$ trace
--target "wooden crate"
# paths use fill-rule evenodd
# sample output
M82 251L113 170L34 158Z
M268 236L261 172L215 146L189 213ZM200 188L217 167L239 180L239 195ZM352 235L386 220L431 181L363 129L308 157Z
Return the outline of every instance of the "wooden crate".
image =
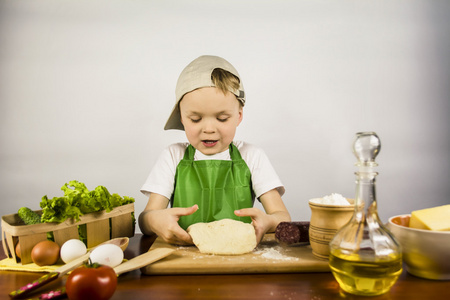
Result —
M64 222L60 223L45 223L30 225L24 225L23 221L19 218L18 214L14 214L2 216L1 224L3 245L3 250L6 256L15 259L17 263L26 264L31 263L31 250L38 242L46 240L48 232L52 232L56 243L62 246L68 239L79 239L78 226L86 224L87 238L87 247L89 248L97 245L112 238L121 237L130 237L134 236L134 228L135 226L132 214L134 211L134 203L133 203L114 208L111 212L104 211L86 214L80 217L80 221L77 222L72 219L68 219ZM21 259L16 256L15 247L20 242L21 254Z

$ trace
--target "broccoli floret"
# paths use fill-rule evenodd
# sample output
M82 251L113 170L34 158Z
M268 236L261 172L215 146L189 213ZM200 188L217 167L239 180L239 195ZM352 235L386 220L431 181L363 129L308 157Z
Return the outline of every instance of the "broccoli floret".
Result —
M27 207L21 207L18 211L18 216L23 220L26 225L36 224L41 223L41 216L29 208Z

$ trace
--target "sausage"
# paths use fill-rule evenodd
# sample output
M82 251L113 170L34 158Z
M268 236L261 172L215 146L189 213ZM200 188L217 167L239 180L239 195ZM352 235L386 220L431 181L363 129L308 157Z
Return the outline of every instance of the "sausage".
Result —
M280 222L276 228L275 233L275 237L277 242L281 244L292 245L292 244L309 242L309 228L310 222Z

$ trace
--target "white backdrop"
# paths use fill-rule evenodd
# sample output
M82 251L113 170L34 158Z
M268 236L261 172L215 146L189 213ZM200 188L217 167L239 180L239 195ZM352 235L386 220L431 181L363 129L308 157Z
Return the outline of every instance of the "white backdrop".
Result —
M163 127L174 103L174 89L179 73L190 61L203 54L219 55L230 61L240 72L247 92L247 105L236 138L258 145L265 150L286 186L286 193L283 198L294 220L310 220L309 199L337 192L353 198L355 162L350 146L357 131L376 131L381 139L377 187L380 217L385 223L390 216L422 208L450 203L449 122L450 104L450 2L422 0L334 1L238 1L63 1L59 0L11 1L0 0L0 165L1 215L15 213L22 205L38 210L41 196L62 196L61 186L72 179L82 181L91 189L103 184L112 192L135 197L137 214L142 211L147 200L139 191L160 151L170 143L187 140L181 131L164 131Z

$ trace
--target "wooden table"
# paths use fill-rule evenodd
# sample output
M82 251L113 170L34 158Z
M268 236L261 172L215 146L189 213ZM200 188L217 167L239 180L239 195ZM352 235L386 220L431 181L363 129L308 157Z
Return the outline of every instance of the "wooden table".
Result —
M303 299L319 300L326 299L368 299L373 300L384 299L388 300L399 299L450 299L450 281L437 281L421 279L413 276L404 271L399 279L390 292L381 296L371 297L359 297L344 293L341 289L331 273L264 274L244 275L199 275L151 276L141 275L140 271L136 270L119 276L117 290L111 299L174 299L178 300L187 299L259 299L282 299L286 300ZM43 273L35 273L0 271L0 299L9 299L8 293L40 277ZM148 250L155 238L138 234L130 239L130 244L124 256L129 259ZM64 279L48 285L44 290L56 289L64 285ZM0 250L0 259L5 258L4 252Z

